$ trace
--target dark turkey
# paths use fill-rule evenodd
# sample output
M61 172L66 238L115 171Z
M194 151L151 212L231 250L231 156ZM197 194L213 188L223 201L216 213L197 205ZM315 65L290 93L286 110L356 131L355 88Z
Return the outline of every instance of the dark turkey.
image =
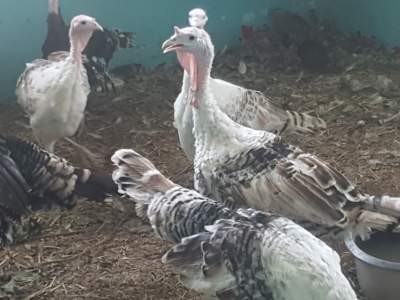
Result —
M98 86L104 92L109 92L109 84L115 92L115 86L107 70L110 62L117 50L121 48L133 48L133 32L122 32L118 29L111 30L104 28L104 31L95 31L84 52L87 59L84 63L88 76L90 86L92 90L97 90ZM46 39L42 47L43 58L47 59L51 53L59 51L69 51L70 45L68 34L69 30L69 26L65 23L61 13L58 0L49 0L49 12L47 20L47 24L48 30Z
M73 166L64 159L41 149L35 144L15 137L7 137L0 135L0 244L13 241L15 223L19 222L22 216L32 210L55 207L64 207L69 208L73 206L78 198L86 197L95 201L103 201L108 195L117 193L117 188L112 179L111 175L106 174L94 173L87 169L81 169Z

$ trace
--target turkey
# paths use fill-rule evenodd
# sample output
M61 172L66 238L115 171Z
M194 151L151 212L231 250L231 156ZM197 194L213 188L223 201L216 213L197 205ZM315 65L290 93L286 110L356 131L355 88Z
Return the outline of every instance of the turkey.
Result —
M293 111L285 111L276 105L261 92L244 88L240 86L232 84L226 81L210 77L209 87L211 92L218 100L218 107L233 120L240 124L251 128L269 131L280 135L294 133L305 133L326 128L326 123L321 119L310 115L306 113L300 113ZM181 146L189 159L193 160L195 151L194 148L193 123L192 110L187 104L188 98L190 91L189 74L184 71L182 89L175 102L174 107L174 113L175 125L178 131ZM189 12L189 21L190 25L202 29L205 25L208 19L204 10L198 8Z
M82 64L82 53L95 30L103 30L93 17L82 15L72 18L69 34L71 42L70 52L60 52L52 53L52 60L37 59L27 65L25 70L18 80L16 89L17 101L30 119L30 125L36 138L47 151L54 152L55 143L59 140L65 138L95 164L99 160L87 149L68 138L75 134L83 121L88 95L90 91L86 70Z
M120 149L113 155L112 160L116 167L112 177L118 185L120 193L134 199L143 208L143 212L149 219L155 233L161 238L178 244L164 255L163 261L181 275L181 279L186 286L199 292L207 299L241 299L308 300L352 300L357 298L349 283L341 272L339 256L331 248L298 225L285 218L249 209L230 210L220 203L207 198L194 191L175 184L161 174L150 161L130 149Z
M377 230L385 230L397 227L400 214L400 199L387 196L371 196L363 193L339 172L317 157L291 145L285 144L275 134L242 126L232 120L216 106L217 98L211 92L209 77L214 55L214 48L211 40L206 31L193 27L181 29L175 27L175 34L163 44L164 53L176 51L181 65L190 76L190 86L189 105L193 110L195 144L196 150L194 163L195 175L195 188L201 193L222 202L229 207L250 207L264 211L274 212L293 219L297 222L310 222L323 225L330 228L329 232L342 239L346 234L357 235L367 238L371 228Z
M33 143L14 137L8 137L0 135L0 244L14 241L15 224L19 222L22 216L33 210L55 206L66 207L73 206L77 198L87 197L91 200L100 201L104 200L108 194L112 195L117 193L117 187L109 174L93 173L89 170L74 167L64 159L41 149Z
M97 30L94 32L92 37L89 41L87 46L83 52L87 59L84 60L84 65L87 71L89 83L92 90L100 89L105 92L109 92L109 83L115 92L115 86L110 76L107 71L109 64L115 53L118 49L129 48L133 47L133 32L122 32L118 29L109 30L103 27L103 31ZM47 59L51 53L59 51L68 51L70 47L70 43L68 35L69 29L65 23L60 11L59 0L48 0L49 10L47 21L47 35L42 48L43 59Z

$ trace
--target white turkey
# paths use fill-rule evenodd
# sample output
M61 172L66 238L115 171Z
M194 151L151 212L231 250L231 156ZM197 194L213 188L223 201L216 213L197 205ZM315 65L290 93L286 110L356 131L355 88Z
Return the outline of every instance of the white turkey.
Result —
M211 91L209 77L214 55L214 48L211 40L206 31L193 27L181 29L175 27L175 34L163 44L164 53L176 51L182 66L190 77L190 93L188 106L193 110L194 126L194 135L196 139L196 151L194 163L195 173L195 186L198 191L219 201L230 207L250 207L265 211L275 212L300 222L306 221L331 227L330 233L348 233L366 237L371 229L384 230L397 226L400 215L400 198L372 196L363 193L340 173L319 158L296 147L284 143L275 134L242 126L230 119L216 104L218 100Z
M326 123L320 118L312 116L306 113L300 113L293 111L284 110L275 104L261 92L245 88L235 85L223 80L210 77L209 85L210 91L218 100L217 104L221 110L233 120L240 124L251 128L269 131L280 135L294 133L306 133L326 128ZM194 148L193 123L192 110L187 104L190 93L190 88L189 75L184 70L182 89L175 102L174 107L175 114L174 119L179 136L181 146L189 159L193 160L195 151ZM204 10L198 8L189 11L189 21L190 25L203 29L208 19ZM183 59L183 53L178 53L178 59Z
M133 32L123 32L117 29L110 30L104 27L102 31L96 30L89 41L87 46L83 52L86 58L83 63L86 69L90 86L94 90L100 89L105 92L108 92L108 82L111 86L115 92L115 86L108 72L108 66L116 51L123 48L133 48ZM44 43L42 47L43 58L47 59L51 53L58 51L68 51L70 47L69 33L69 26L66 25L63 18L58 0L48 0L49 13L47 19L47 35Z
M17 101L30 118L30 125L36 138L47 151L54 152L55 143L59 140L65 138L92 160L96 162L96 157L89 150L68 139L76 133L83 119L88 97L90 90L86 70L82 63L82 53L95 30L103 30L93 17L82 15L72 18L69 33L71 43L70 52L54 52L49 60L39 59L27 64L26 68L18 80L16 89Z
M91 200L102 201L109 195L117 194L117 188L110 174L100 172L94 173L87 169L82 169L75 167L62 158L41 149L33 143L10 136L0 136L0 244L14 241L15 227L22 217L30 211L54 206L65 207L72 207L78 198L87 198Z
M199 292L207 299L234 299L315 300L353 300L357 298L348 281L341 272L339 256L331 248L298 225L285 218L249 209L230 210L220 203L205 197L194 191L177 185L162 175L151 162L134 151L127 149L120 149L113 155L112 160L117 167L112 176L119 187L119 192L135 200L144 208L143 212L149 219L155 233L161 238L178 244L164 255L163 261L181 275L181 279L186 286Z

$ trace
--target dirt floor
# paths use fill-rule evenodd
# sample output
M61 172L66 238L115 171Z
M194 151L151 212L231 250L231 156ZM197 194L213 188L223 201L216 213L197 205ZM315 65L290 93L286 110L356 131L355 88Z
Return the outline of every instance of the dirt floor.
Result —
M83 202L71 210L41 212L35 216L38 227L27 239L16 245L0 250L0 299L13 299L200 299L196 294L185 289L179 282L177 276L163 266L159 259L170 245L156 239L147 226L136 219L132 207L122 202L122 204ZM315 136L292 136L287 138L290 142L318 155L346 173L351 180L362 187L365 192L373 194L400 194L400 133L398 119L386 120L400 110L400 94L397 89L397 84L400 80L400 68L395 68L396 62L373 56L356 57L346 70L314 74L300 70L266 71L262 65L249 61L245 75L237 72L237 61L229 59L229 54L225 59L217 59L214 75L245 86L263 91L282 107L317 114L327 121L328 130ZM125 147L133 148L146 156L175 181L190 187L192 180L191 165L184 156L178 144L176 131L173 126L173 102L180 88L181 72L177 67L161 67L152 71L146 71L139 68L134 69L116 96L91 96L85 131L76 140L104 158L105 167L110 170L109 156L117 149ZM0 132L33 139L29 131L20 125L27 122L15 104L0 107ZM59 143L56 148L57 153L80 165L84 164L67 144ZM342 250L343 265L351 280L355 281L353 266L350 254Z

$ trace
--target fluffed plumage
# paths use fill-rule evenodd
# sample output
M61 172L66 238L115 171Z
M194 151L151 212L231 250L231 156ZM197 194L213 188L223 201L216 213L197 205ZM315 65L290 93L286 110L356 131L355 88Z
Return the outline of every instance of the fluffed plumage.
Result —
M186 286L203 294L206 299L233 299L318 300L324 299L335 300L355 300L356 296L349 283L341 272L339 256L324 243L299 226L285 218L248 209L230 210L219 203L203 196L192 190L178 186L162 175L151 162L134 151L127 149L120 149L113 155L112 160L117 167L113 174L113 178L118 185L120 193L132 198L143 207L143 212L148 218L156 234L161 238L178 244L165 254L163 261L181 275L181 279Z
M76 132L84 117L84 112L86 107L88 95L90 91L86 71L82 64L82 52L90 38L95 30L102 30L102 28L92 17L81 15L73 18L71 22L70 33L71 47L70 52L56 52L51 54L51 60L38 59L28 64L25 70L18 80L16 89L17 101L22 108L28 115L30 119L30 125L36 138L48 151L54 152L54 146L57 141L63 138L67 138L73 136Z
M338 171L312 154L305 153L299 148L283 143L280 138L269 132L251 129L234 122L222 112L216 104L217 100L211 92L209 77L214 50L210 37L204 30L191 27L181 29L175 27L175 34L164 43L164 52L177 51L182 65L188 74L194 74L190 79L192 93L190 98L194 116L194 134L196 138L195 173L195 187L200 193L214 198L231 207L252 207L260 210L278 213L300 222L310 222L330 227L330 234L344 233L366 237L371 229L384 230L397 226L400 213L400 198L370 196L363 193Z
M112 179L111 175L99 173L93 173L87 169L81 169L73 166L64 159L41 149L35 144L15 137L0 136L0 242L13 242L14 225L20 221L21 217L32 209L50 208L54 206L63 207L72 207L75 203L76 199L86 197L98 201L104 200L108 194L117 194L117 188Z
M133 32L123 32L118 29L110 30L104 27L102 31L95 31L92 36L83 52L85 59L83 63L86 69L90 86L92 90L97 90L98 86L104 92L109 92L108 83L115 92L115 86L108 72L108 66L118 48L119 49L133 48ZM49 12L47 20L47 35L42 48L43 59L47 59L51 53L59 51L68 51L70 47L70 43L68 35L69 27L64 21L60 8L58 0L49 0Z
M272 100L267 97L261 92L245 88L228 82L223 80L209 77L209 89L216 99L218 99L217 104L221 111L234 121L244 126L255 129L264 130L280 135L286 134L297 133L303 134L326 128L326 123L320 118L312 116L306 113L285 110L274 104ZM175 125L178 131L181 146L189 159L193 160L195 152L194 146L195 142L193 134L193 116L192 111L188 104L190 96L190 75L185 71L183 78L182 89L175 102L174 107L175 114L174 115ZM197 8L189 11L189 21L190 25L198 28L203 29L207 22L208 18L204 10Z

